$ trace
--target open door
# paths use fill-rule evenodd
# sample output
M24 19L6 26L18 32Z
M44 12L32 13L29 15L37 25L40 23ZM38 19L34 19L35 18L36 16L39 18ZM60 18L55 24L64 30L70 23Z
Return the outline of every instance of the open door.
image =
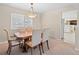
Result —
M75 33L75 28L77 24L77 20L69 19L64 19L64 42L71 43L71 44L75 44L75 35L76 31Z

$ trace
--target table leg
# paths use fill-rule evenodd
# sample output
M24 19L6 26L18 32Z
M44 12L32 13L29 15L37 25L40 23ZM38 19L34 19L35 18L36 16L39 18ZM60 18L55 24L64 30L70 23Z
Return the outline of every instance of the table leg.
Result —
M23 50L23 52L27 52L26 46L25 42L27 41L24 39Z

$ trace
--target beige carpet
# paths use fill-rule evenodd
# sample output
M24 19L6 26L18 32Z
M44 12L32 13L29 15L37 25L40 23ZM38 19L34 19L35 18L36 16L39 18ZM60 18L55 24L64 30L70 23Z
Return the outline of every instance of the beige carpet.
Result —
M49 39L49 43L50 49L48 50L45 42L44 45L44 50L46 52L41 54L45 55L75 55L79 54L79 51L75 51L74 46L70 44L66 43L61 40L53 39ZM16 47L12 48L11 56L12 55L31 55L30 50L29 48L28 52L23 53L22 50L17 47ZM0 55L6 55L7 45L8 44L0 44ZM33 50L33 55L39 55L39 51L38 46L37 48Z

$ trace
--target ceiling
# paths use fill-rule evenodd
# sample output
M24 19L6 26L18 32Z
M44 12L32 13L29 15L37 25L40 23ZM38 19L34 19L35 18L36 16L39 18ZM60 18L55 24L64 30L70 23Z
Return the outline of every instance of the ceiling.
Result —
M60 9L68 6L72 6L77 9L78 8L79 8L78 5L79 7L79 4L77 3L34 3L34 11L36 12L40 12L41 13L47 11ZM4 4L6 5L17 8L24 10L28 10L27 11L31 10L30 7L31 7L30 3L8 3Z

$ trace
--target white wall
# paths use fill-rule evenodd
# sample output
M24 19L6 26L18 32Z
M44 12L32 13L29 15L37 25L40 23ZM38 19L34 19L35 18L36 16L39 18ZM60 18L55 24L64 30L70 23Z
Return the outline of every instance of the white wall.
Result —
M62 17L63 19L70 20L68 19L73 20L77 19L77 15L78 11L76 10L70 10L72 11L63 12Z
M62 10L54 10L55 11L51 10L52 11L48 11L42 14L41 13L41 18L39 14L39 18L38 16L37 19L32 20L34 21L33 24L33 28L37 29L41 28L41 26L44 28L49 28L49 33L51 37L59 39L63 37L63 21L61 20L63 20L61 15L63 14L61 12ZM3 32L3 28L5 28L5 27L9 29L10 29L10 14L13 13L20 13L26 15L28 14L26 14L27 12L28 11L21 10L14 8L6 6L0 5L0 41L5 41L6 39ZM64 10L66 11L74 9L70 6L67 7L63 9Z
M78 20L77 23L76 29L75 38L76 36L75 41L75 45L78 50L79 50L79 12L78 10L77 17Z
M0 3L0 42L5 41L6 41L5 31L4 33L3 29L6 28L9 30L11 29L11 13L17 13L22 14L27 16L27 11L18 9L4 5L1 5ZM33 21L33 28L36 28L34 29L39 28L40 28L40 17L39 16L34 20Z
M62 17L62 13L65 12L74 10L76 9L72 7L74 6L67 6L65 7L57 10L53 10L45 12L42 16L42 27L44 28L48 27L49 29L49 33L51 37L61 39L59 38L63 39L64 37L64 19Z
M11 24L10 26L11 18L11 13L16 13L25 14L25 11L24 11L17 9L9 7L4 5L0 5L0 41L5 41L6 40L6 36L3 34L5 34L3 30L4 28L8 28L6 29L10 30Z
M60 34L61 30L60 32L61 28L61 11L59 10L55 10L57 11L49 11L43 14L42 17L42 28L49 28L49 33L50 37L57 38L55 39L60 39L61 33Z

